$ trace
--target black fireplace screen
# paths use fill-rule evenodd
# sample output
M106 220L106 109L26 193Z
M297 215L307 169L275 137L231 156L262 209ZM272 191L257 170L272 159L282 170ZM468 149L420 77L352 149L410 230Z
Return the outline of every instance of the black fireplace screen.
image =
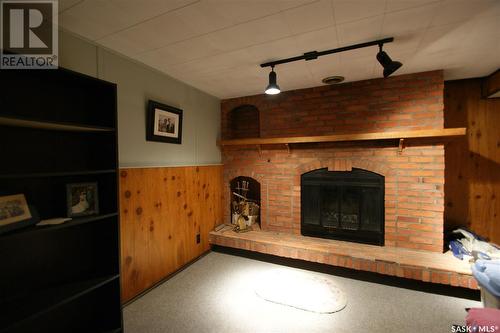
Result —
M306 173L301 176L301 235L343 240L380 245L384 245L384 177L372 172L355 168L351 171L340 172L336 171L330 172L325 168Z

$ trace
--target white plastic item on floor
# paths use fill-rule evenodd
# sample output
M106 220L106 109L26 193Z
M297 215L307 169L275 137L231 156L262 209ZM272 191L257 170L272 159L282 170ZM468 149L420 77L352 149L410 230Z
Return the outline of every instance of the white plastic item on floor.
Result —
M481 289L481 298L484 307L491 308L495 308L500 309L500 260L477 260L475 264L472 267L472 272L479 285Z

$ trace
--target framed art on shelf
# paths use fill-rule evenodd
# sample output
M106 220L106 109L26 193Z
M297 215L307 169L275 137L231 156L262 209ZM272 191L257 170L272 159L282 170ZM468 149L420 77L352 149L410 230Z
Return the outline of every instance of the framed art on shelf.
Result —
M25 197L24 194L13 194L15 195L0 196L0 233L2 233L16 229L32 225L38 223L38 217L34 208L29 206Z
M85 183L67 184L67 217L77 217L82 216L95 215L99 214L98 187L97 183Z
M146 134L146 140L149 141L165 142L170 143L181 144L182 138L182 126L183 110L163 104L150 100L149 100L147 109Z

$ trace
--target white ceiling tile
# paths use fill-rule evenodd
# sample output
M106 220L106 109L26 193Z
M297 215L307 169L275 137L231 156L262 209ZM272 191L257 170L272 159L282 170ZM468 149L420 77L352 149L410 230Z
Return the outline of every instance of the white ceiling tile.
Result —
M249 47L247 50L257 63L262 63L285 58L293 57L301 54L298 49L297 44L295 38L291 37L287 37L279 40L264 43Z
M413 59L408 61L397 71L395 75L398 75L414 73L429 71L443 69L443 59L439 57L430 57L422 58L414 57Z
M58 3L58 11L61 12L83 1L84 0L59 0Z
M302 6L298 8L287 10L282 13L282 15L285 21L289 26L290 30L293 34L298 34L328 27L334 25L332 5L330 0L320 0L320 1L307 5Z
M372 46L370 47L362 48L348 51L339 53L339 56L342 64L344 64L344 61L348 59L354 59L356 60L362 58L370 58L375 59L376 55L378 52L378 46Z
M279 4L279 1L257 0L253 1L243 0L203 0L212 10L217 16L230 21L234 24L237 24L264 17L277 13L281 11Z
M467 54L474 55L475 59L481 58L480 63L488 63L500 67L500 58L495 50L500 50L500 21L493 17L483 17L461 23L455 24L451 24L444 26L434 27L427 30L419 46L417 54L422 57L431 56L439 56L446 60L445 64L449 63L453 65L453 60L459 55ZM465 58L461 58L454 63L459 63L464 62Z
M291 36L288 26L281 17L280 15L273 15L246 23L233 26L229 28L221 30L208 34L208 36L214 45L219 48L226 51L230 51L283 38Z
M167 1L157 0L138 1L134 0L86 0L80 2L66 10L61 15L61 24L67 29L93 40L99 39L143 21L151 18L187 5L194 2L196 0L171 0Z
M172 44L162 48L140 54L135 57L138 59L156 59L161 60L163 66L168 65L184 63L203 58L213 56L221 52L220 50L213 46L208 37L204 36L200 36L192 39Z
M465 38L470 31L464 26L456 24L452 24L444 26L431 28L424 33L416 53L417 54L423 57L436 55L440 57L445 57L457 52L464 46L461 39Z
M259 71L260 69L259 65L251 55L245 50L239 50L237 51L230 52L215 56L200 59L181 64L170 65L169 68L173 67L186 73L187 74L191 73L200 76L211 76L215 78L217 74L226 71L238 70L244 68L252 68L252 71Z
M295 62L282 64L276 67L275 70L277 74L277 78L278 84L282 90L296 89L297 85L299 85L301 81L311 83L315 81L305 61L299 61ZM270 69L266 69L267 74Z
M477 63L466 64L462 66L458 66L453 68L444 69L444 74L447 80L451 80L469 78L483 77L491 74L495 72L498 68L484 63L479 63L475 62Z
M201 1L189 6L175 11L175 15L187 26L192 30L200 34L204 34L233 25L235 20L220 14L213 5L206 1Z
M232 69L223 69L217 72L216 77L208 76L196 76L196 87L201 90L211 92L216 88L215 93L219 89L223 89L224 93L222 98L227 98L245 95L261 94L267 85L268 71L260 70L256 70L251 67L244 67L246 68ZM181 74L176 78L183 80L192 79L192 77ZM244 87L234 84L242 81L244 77ZM280 79L278 76L278 82Z
M344 82L346 83L348 82L352 82L366 80L376 78L382 78L382 73L379 73L375 75L367 72L363 73L361 72L351 72L350 75L347 75Z
M118 11L110 2L102 1L83 1L63 12L59 18L62 26L66 29L92 40L95 40L108 34L123 28L130 24L128 21L124 12L118 9Z
M484 53L482 58L488 58L493 57L496 59L496 63L500 68L500 53L493 51L500 49L500 17L479 17L472 21L468 21L467 27L459 29L462 35L461 42L457 41L457 45L460 45L460 48L478 54ZM458 31L456 31L456 39L458 40L460 36L458 36ZM482 51L487 49L487 52Z
M356 21L354 22L337 25L337 27L339 42L342 45L347 45L379 39L381 36L382 25L384 21L384 15L373 17Z
M415 31L404 34L394 34L390 37L394 37L394 41L390 43L384 44L383 49L385 51L392 57L400 57L409 53L415 53L418 48L426 30L422 30L420 31Z
M444 69L456 66L455 60L461 57L462 52L461 48L462 44L461 39L465 35L460 32L463 28L455 24L435 28L431 28L424 32L416 50L405 59L403 68L399 71L402 73L412 73L420 71L439 69Z
M319 85L322 79L329 76L337 75L341 75L340 56L337 54L331 54L333 55L324 56L312 61L307 61L306 64L314 79Z
M132 57L139 53L147 51L147 48L143 45L139 45L135 40L130 38L124 34L114 34L103 38L98 41L99 44L104 46L115 51L131 57Z
M168 12L178 10L178 9L188 7L197 3L197 0L143 0L139 1L135 0L90 0L93 1L106 1L112 4L114 7L119 9L127 14L127 19L130 25L164 14Z
M299 55L312 50L322 51L359 42L392 36L396 41L384 45L384 49L393 59L404 63L395 75L439 69L444 69L445 79L456 79L486 75L500 67L500 1L496 0L375 0L232 0L61 0L62 11L60 21L63 28L77 34L94 40L112 50L121 53L213 95L223 98L262 93L267 81L269 68L260 68L260 63ZM333 75L344 75L347 82L382 77L382 69L376 60L377 46L322 57L312 61L300 61L276 66L278 83L284 91L321 85L321 78Z
M117 45L134 45L136 49L135 54L163 47L172 43L191 38L196 36L196 33L193 31L173 13L168 13L155 18L127 29L115 34L110 35L98 41L106 46L110 44Z
M161 56L158 52L150 52L142 54L133 56L130 57L136 60L153 68L159 69L162 70L167 66L167 62L165 58Z
M463 23L481 17L490 17L500 16L500 1L496 0L446 0L440 5L439 9L433 19L432 26L437 26L446 25L454 23ZM497 19L500 20L500 17Z
M441 0L387 0L386 7L386 12L390 12L408 9L421 6L426 4L438 2Z
M334 26L327 28L312 32L306 33L301 34L294 37L297 43L297 47L299 48L299 53L303 53L316 50L317 51L322 51L335 48L339 46L337 34L337 28Z
M276 2L281 10L285 10L302 6L316 2L318 0L280 0Z
M433 3L415 8L394 12L385 14L382 30L382 35L387 36L395 34L402 34L413 31L426 29L430 24L438 6L438 3Z
M373 16L382 15L385 10L385 0L332 0L334 9L336 23L339 24L354 21Z
M376 52L375 54L370 56L357 58L341 56L341 67L338 74L347 78L345 79L354 80L351 78L360 76L364 77L368 77L374 75L374 69L377 62L375 56Z

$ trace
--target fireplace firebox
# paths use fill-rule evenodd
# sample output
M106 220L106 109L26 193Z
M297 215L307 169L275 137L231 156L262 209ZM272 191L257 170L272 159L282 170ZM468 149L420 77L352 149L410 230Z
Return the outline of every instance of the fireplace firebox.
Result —
M352 171L329 171L325 168L306 173L301 176L301 235L380 245L384 245L384 199L385 177L366 170L353 168Z

